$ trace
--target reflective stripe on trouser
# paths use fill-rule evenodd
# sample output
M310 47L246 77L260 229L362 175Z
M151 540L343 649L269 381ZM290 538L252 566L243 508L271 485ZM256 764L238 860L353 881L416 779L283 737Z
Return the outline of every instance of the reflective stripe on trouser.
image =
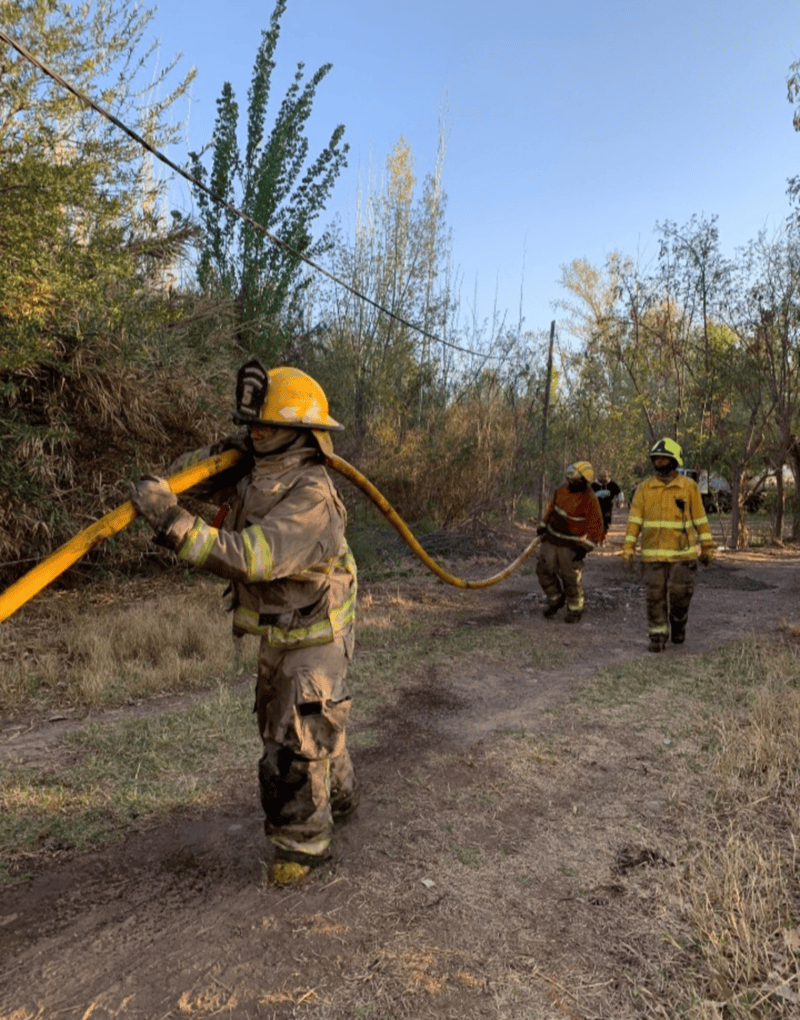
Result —
M693 594L696 569L696 561L683 561L667 563L642 563L642 577L645 587L648 631L648 635L668 637L670 632L669 619L686 621L690 602Z
M326 645L289 650L274 649L262 638L259 652L256 697L257 718L264 749L259 765L260 793L270 839L280 848L317 856L325 854L330 843L333 826L331 804L352 797L355 784L353 769L346 745L346 726L351 706L351 699L345 682L347 663L344 637L338 636Z
M581 582L583 560L575 562L575 549L565 546L558 546L545 540L540 547L536 569L537 577L550 603L556 603L561 597L562 591L565 596L568 610L579 613L584 609L584 594Z

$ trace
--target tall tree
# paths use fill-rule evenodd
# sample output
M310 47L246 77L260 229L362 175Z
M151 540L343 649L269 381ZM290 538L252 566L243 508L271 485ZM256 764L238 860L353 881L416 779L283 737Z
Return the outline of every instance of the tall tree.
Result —
M711 323L725 321L730 317L733 298L731 284L733 268L719 251L719 234L716 217L693 217L683 226L667 221L657 225L660 243L656 288L665 296L665 307L674 310L675 315L666 315L659 339L672 361L672 385L676 392L678 423L685 441L691 441L697 451L708 437L709 412L716 386L716 377L722 366L717 355L718 349L711 339Z
M566 328L579 342L579 350L569 349L561 357L578 435L586 428L580 424L588 418L592 437L599 442L602 459L623 462L637 456L636 451L655 440L661 421L667 416L671 398L670 391L660 384L662 353L657 344L651 342L657 302L650 282L633 261L615 252L608 256L604 267L600 270L581 259L562 267L561 284L570 297L556 305L567 313Z
M163 256L187 238L184 224L165 224L161 209L166 184L153 173L149 157L128 137L49 78L10 47L0 43L0 325L4 339L0 357L0 370L28 369L44 359L53 361L82 345L87 337L118 328L124 294L153 282L147 279ZM6 30L71 83L106 107L155 146L162 147L176 140L179 128L167 122L167 112L186 93L193 71L170 86L177 59L155 74L150 71L155 46L143 47L143 35L152 14L130 0L102 0L76 7L61 0L0 0L0 18Z
M794 130L800 132L800 61L795 61L790 65L787 80L787 99L794 106L793 121ZM800 196L800 176L796 176L788 180L788 191L791 198L796 202Z
M356 228L353 245L338 244L334 256L334 272L356 291L399 317L390 317L341 287L326 294L323 312L328 323L324 345L338 367L335 388L362 442L372 426L375 413L379 410L384 429L392 420L400 442L403 429L417 425L426 402L439 400L443 351L434 349L430 340L398 319L421 326L426 332L440 337L448 333L448 317L452 310L448 271L450 241L444 218L446 198L442 185L444 142L441 134L436 167L423 183L421 198L415 198L416 186L413 152L402 137L387 158L385 174L380 187L360 194Z
M303 62L298 63L294 78L283 99L270 132L265 131L276 49L287 0L278 0L256 54L248 101L245 156L241 157L238 140L239 110L231 84L225 83L217 107L217 115L211 147L211 169L207 172L200 153L190 153L194 176L227 201L240 207L250 218L285 243L281 246L210 198L202 189L195 189L202 230L197 279L206 293L218 288L235 299L237 342L272 362L302 320L302 294L310 280L303 277L301 255L315 259L330 247L331 238L325 231L315 239L312 230L345 163L349 146L343 142L344 125L336 126L326 147L309 162L309 142L305 132L317 89L333 65L325 63L306 81Z
M800 335L800 230L795 219L790 217L781 236L769 241L762 235L745 249L742 257L745 268L745 282L741 288L743 313L758 338L759 365L752 368L758 372L769 398L772 410L770 434L767 440L769 463L776 481L777 502L774 526L776 541L782 541L785 509L784 468L789 464L800 479L800 357L798 350ZM800 493L796 484L794 500L793 538L800 537Z

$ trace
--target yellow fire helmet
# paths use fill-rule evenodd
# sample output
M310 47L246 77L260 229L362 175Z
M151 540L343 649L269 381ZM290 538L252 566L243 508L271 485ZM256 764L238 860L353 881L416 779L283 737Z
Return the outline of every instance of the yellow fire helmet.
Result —
M594 470L590 462L586 461L578 461L571 464L567 467L565 472L567 480L573 482L579 482L581 478L585 479L587 483L591 484L595 478Z
M327 432L343 430L344 426L330 416L327 399L321 386L311 377L299 369L284 366L268 370L257 360L253 359L242 366L237 376L236 393L236 407L232 419L239 424L267 424L276 426L311 429L323 453L331 453L333 448Z
M649 456L652 460L658 457L668 457L675 461L676 467L683 467L682 447L673 439L666 437L656 442L649 452Z

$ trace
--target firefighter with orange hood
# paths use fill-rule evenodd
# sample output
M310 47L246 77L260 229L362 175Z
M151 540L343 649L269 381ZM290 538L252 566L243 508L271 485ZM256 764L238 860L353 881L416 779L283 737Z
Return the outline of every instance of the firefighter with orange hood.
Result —
M544 618L552 618L566 602L565 623L578 623L584 611L584 593L581 581L584 557L603 540L605 531L600 504L590 486L595 477L592 465L587 461L577 461L566 468L566 482L556 490L537 530L543 538L537 562L537 576L547 598L547 604L543 611Z
M243 461L192 490L192 494L229 509L211 525L181 507L164 479L147 476L130 492L136 509L156 531L157 541L175 550L179 559L231 581L234 635L252 634L260 637L255 706L263 750L257 770L266 831L276 851L269 870L272 881L281 884L298 881L329 855L334 817L350 814L357 802L356 782L346 743L346 726L352 702L345 676L353 651L357 569L345 537L346 511L323 463L322 451L332 452L330 432L343 429L330 415L322 388L307 374L288 366L267 371L259 361L249 361L238 372L234 421L247 431L184 457L173 468L186 467L233 446L243 451Z

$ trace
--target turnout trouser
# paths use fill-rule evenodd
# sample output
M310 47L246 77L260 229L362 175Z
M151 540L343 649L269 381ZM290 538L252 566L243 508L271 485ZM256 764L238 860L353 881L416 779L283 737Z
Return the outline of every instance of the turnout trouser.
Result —
M278 849L317 856L327 853L333 830L332 807L349 802L354 794L355 783L353 770L346 744L346 726L352 702L345 681L348 657L342 637L338 635L334 641L321 646L289 650L274 649L263 639L259 650L256 708L259 729L264 749L259 764L260 795L269 837Z
M651 639L659 637L666 641L670 634L670 625L684 627L688 618L689 605L693 594L697 565L695 560L670 562L642 563L642 576L645 587L648 633Z
M576 561L574 548L564 546L558 546L546 540L541 544L537 561L536 571L539 582L551 605L557 604L565 597L568 611L582 614L584 606L584 591L581 583L583 559Z

